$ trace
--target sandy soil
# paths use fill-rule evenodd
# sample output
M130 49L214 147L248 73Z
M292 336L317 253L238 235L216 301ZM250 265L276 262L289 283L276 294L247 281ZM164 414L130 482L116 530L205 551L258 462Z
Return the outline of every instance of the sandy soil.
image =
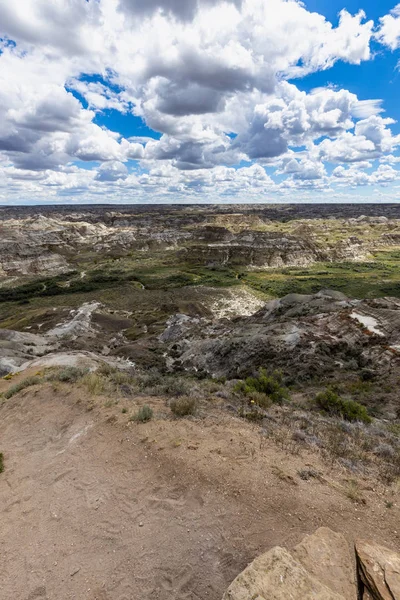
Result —
M244 566L258 554L276 545L293 546L305 535L323 524L344 533L349 540L367 535L396 549L400 547L399 507L385 508L389 492L367 481L362 482L366 504L355 504L344 494L342 486L347 475L323 466L318 455L293 455L285 453L260 435L260 429L214 408L205 418L176 421L163 418L166 411L163 401L151 400L157 413L154 421L145 425L129 424L119 408L106 409L97 403L92 411L86 410L91 401L79 388L62 387L56 392L48 385L25 390L0 406L0 448L5 458L5 471L0 477L0 600L184 600L188 599L219 600L226 587ZM307 464L324 471L323 480L302 481L295 473Z

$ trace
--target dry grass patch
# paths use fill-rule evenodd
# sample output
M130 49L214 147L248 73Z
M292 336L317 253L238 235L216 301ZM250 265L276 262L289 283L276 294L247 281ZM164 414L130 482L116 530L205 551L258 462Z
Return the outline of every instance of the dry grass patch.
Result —
M154 416L154 412L152 408L147 405L145 405L139 409L137 413L130 418L130 421L141 423L145 423L150 421L153 417Z
M345 494L352 502L360 504L366 504L366 501L362 494L362 492L359 484L356 479L351 479L346 483L345 490Z
M182 397L172 400L170 403L170 408L173 414L177 417L183 417L195 414L197 407L197 403L194 398L186 397Z

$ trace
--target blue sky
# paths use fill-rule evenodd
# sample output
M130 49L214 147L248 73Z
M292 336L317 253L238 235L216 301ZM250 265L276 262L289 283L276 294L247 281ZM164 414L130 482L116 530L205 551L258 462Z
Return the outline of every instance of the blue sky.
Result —
M400 72L400 5L386 1L268 0L90 0L53 0L50 11L47 0L21 0L17 3L0 2L0 204L79 202L292 202L398 201L400 197Z

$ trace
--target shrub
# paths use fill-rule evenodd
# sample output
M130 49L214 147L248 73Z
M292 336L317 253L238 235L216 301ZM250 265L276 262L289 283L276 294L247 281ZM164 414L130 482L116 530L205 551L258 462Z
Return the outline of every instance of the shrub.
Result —
M102 376L95 373L90 373L85 376L82 381L87 388L90 394L95 395L100 395L104 394L109 386L108 381Z
M352 502L361 504L365 504L366 502L363 496L362 497L362 492L358 483L355 479L350 479L347 483L345 487L345 494Z
M154 413L152 409L147 405L142 406L138 411L131 419L133 421L144 423L150 421L153 417Z
M25 379L20 382L15 384L8 389L4 394L4 398L8 399L16 394L26 388L41 383L41 378L34 376Z
M258 374L253 377L249 377L235 385L234 391L250 397L254 393L266 395L270 399L272 403L282 404L284 401L289 399L289 394L287 389L282 382L282 377L280 373L276 372L269 376L266 369L260 368Z
M132 384L134 380L130 373L116 369L108 378L111 382L118 386L127 385Z
M56 381L70 383L76 383L80 379L85 376L88 372L88 370L72 366L70 366L50 373L46 378L50 381Z
M97 370L97 373L104 376L109 376L113 374L116 370L115 367L113 367L107 363L106 362L102 362L99 366Z
M298 442L304 442L307 440L307 436L305 432L300 430L297 430L293 432L292 436L292 440Z
M314 469L310 468L306 468L304 469L296 471L298 475L302 480L307 481L311 479L316 479L320 478L320 475L318 471Z
M4 465L4 457L3 453L0 453L0 473L3 473L5 468Z
M163 380L162 374L155 368L152 368L147 371L143 373L144 372L138 372L135 377L136 384L140 391L145 392L153 389L157 386L160 385Z
M251 421L255 422L263 420L265 416L264 412L255 407L250 410L246 410L242 407L241 407L238 412L239 416L248 420Z
M98 374L105 377L112 382L118 385L132 383L133 377L129 372L125 370L121 370L108 364L103 362L97 370Z
M347 400L342 398L332 390L330 389L320 393L316 396L315 401L319 409L328 414L340 417L348 421L359 421L365 423L371 423L372 420L364 406L359 403L352 400Z
M381 443L373 450L374 454L379 457L385 459L390 459L394 457L395 455L395 449L389 444L385 443Z
M195 414L196 410L196 400L192 398L186 397L182 397L175 399L170 402L170 408L173 414L178 417L182 417Z
M261 392L257 392L253 391L248 394L249 399L250 403L255 405L261 408L266 409L270 407L273 403L273 400L266 394Z
M161 386L162 388L162 392L169 396L180 397L189 395L193 389L193 382L187 379L179 377L172 376L165 378Z

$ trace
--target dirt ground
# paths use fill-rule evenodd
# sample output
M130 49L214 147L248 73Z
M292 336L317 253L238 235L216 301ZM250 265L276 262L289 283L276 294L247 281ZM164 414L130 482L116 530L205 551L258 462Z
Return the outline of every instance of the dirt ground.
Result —
M276 545L291 547L322 524L344 533L350 542L357 537L368 537L400 550L399 502L392 492L368 480L359 481L367 504L353 503L344 492L348 474L323 464L317 454L288 455L260 434L260 428L214 408L202 418L175 421L164 417L167 412L163 400L151 400L157 417L147 424L130 423L119 407L107 408L92 402L81 389L65 385L56 390L48 384L23 391L0 406L0 451L4 453L5 471L0 476L0 600L219 600L232 579L257 555ZM322 479L303 481L296 472L307 465L324 472ZM386 504L389 498L395 505L389 509Z

